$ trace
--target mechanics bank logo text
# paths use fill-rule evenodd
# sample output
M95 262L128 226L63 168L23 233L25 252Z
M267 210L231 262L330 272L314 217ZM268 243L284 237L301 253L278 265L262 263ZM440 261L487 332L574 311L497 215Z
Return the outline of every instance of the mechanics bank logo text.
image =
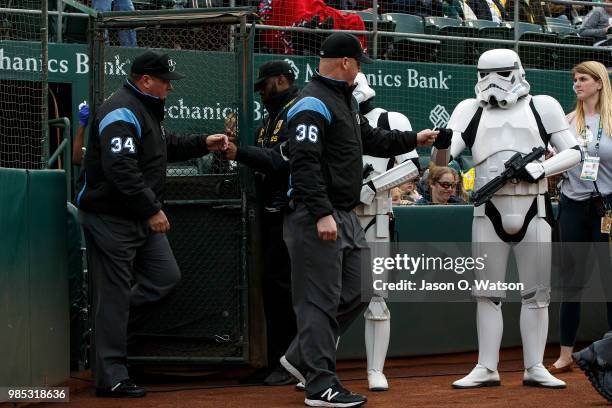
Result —
M424 73L414 68L408 68L403 73L391 74L387 70L377 69L365 73L370 86L374 87L395 88L399 88L403 87L410 88L429 89L450 90L449 86L453 75L445 73L442 69L441 71ZM316 71L316 67L308 63L306 67L305 82L309 82Z

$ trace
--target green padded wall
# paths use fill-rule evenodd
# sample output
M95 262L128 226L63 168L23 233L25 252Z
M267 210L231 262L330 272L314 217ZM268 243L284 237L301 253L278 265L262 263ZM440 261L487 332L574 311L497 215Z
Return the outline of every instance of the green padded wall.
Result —
M0 384L7 385L24 385L30 383L30 354L29 341L30 335L29 312L29 277L27 236L28 232L27 195L27 170L0 169L0 329L0 360L6 369L0 370Z
M395 302L388 305L391 312L391 335L388 356L393 357L436 354L477 350L477 343L475 317L475 303L417 303ZM396 221L395 227L399 242L469 242L471 238L471 229L473 205L450 205L448 206L419 206L397 207L393 209ZM596 303L584 303L582 309L581 326L578 335L578 341L590 341L600 338L607 330L604 306ZM338 359L365 358L364 331L364 318L359 317L339 342ZM519 323L520 303L507 303L503 305L504 329L502 347L512 347L521 345ZM558 343L558 327L559 304L553 302L549 308L549 343ZM554 205L555 214L557 209Z
M0 169L0 226L2 230L0 237L0 358L5 369L0 370L0 384L8 386L30 386L55 385L67 380L69 373L68 281L66 263L66 210L65 175L63 171Z

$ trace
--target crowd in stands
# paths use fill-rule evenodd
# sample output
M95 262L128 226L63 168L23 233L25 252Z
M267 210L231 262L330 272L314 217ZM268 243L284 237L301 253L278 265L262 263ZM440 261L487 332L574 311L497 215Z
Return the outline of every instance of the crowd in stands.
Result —
M612 5L607 6L612 0L602 0L601 6L568 5L549 2L522 0L379 0L378 5L378 13L400 13L424 17L444 17L458 19L464 22L474 20L486 20L500 23L513 21L515 1L519 1L519 21L542 26L546 33L547 22L546 18L556 18L559 25L566 21L581 36L593 38L594 43L606 40L612 16ZM260 0L257 6L261 24L282 26L299 26L311 28L329 28L351 30L364 30L364 23L361 16L355 12L373 12L373 2L360 0ZM271 51L291 54L295 52L290 34L271 32L264 41ZM273 35L276 43L269 38Z
M470 196L473 186L473 169L465 172L461 169L457 162L453 161L446 167L435 166L432 162L418 180L410 181L403 184L391 190L391 194L393 206L426 205L465 204L470 203Z

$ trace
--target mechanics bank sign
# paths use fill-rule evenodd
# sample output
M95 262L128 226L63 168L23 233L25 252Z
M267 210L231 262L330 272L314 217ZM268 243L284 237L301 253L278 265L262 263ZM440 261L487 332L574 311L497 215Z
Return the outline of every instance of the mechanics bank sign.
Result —
M0 71L18 73L40 72L42 68L42 62L40 58L22 54L11 47L0 48ZM49 57L48 62L48 71L52 74L85 75L89 73L90 69L89 55L85 52L75 52L68 56L57 58ZM109 61L104 62L104 71L107 76L119 75L123 77L127 76L132 59L118 55L112 55ZM18 51L24 51L23 47Z
M432 73L430 68L427 73L421 72L416 68L407 68L405 67L413 64L390 63L386 69L369 69L365 66L363 66L368 82L372 87L395 88L413 88L426 89L449 90L452 83L453 75L442 70L436 70ZM305 73L303 81L308 83L316 71L317 67L317 63L307 62L304 69ZM284 60L291 64L294 71L300 72L299 65L292 59L287 58ZM299 74L295 77L300 80Z

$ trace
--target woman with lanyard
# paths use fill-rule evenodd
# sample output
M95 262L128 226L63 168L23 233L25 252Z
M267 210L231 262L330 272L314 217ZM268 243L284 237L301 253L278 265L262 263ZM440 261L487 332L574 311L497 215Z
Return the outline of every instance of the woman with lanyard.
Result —
M574 131L583 155L582 165L577 166L567 172L562 184L559 214L560 241L564 243L605 242L609 241L612 199L612 92L607 70L601 63L593 61L585 61L573 68L572 72L577 99L575 111L568 114L570 129ZM560 357L548 369L554 375L572 370L572 353L579 325L581 305L579 299L581 294L580 287L586 282L589 275L589 250L584 251L584 244L578 244L573 248L563 248L564 259L562 265L562 280L564 288L564 300L573 300L562 302L560 312ZM606 255L598 258L598 271L610 272L609 248L605 244ZM612 299L608 299L607 308L608 327L612 331ZM582 253L577 257L570 257L569 253ZM602 284L609 286L610 282L603 279ZM571 286L575 292L570 295Z

